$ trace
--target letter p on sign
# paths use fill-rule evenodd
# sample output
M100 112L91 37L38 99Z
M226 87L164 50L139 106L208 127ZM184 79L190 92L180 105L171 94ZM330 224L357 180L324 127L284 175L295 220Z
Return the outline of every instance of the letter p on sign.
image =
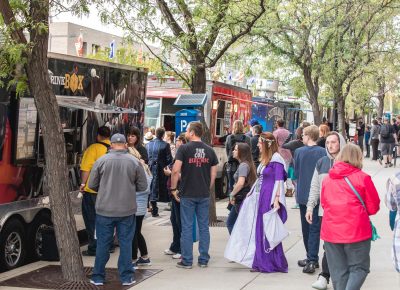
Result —
M181 120L181 132L185 132L186 130L187 124L187 120Z

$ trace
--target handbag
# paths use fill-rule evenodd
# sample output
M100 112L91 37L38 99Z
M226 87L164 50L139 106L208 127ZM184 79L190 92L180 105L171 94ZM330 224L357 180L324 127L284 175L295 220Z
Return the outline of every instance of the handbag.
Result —
M278 209L273 209L263 215L263 228L265 237L268 241L270 246L268 249L264 249L265 252L268 253L281 243L283 240L289 236L289 232L284 225L278 213Z
M347 177L344 177L345 180L349 186L355 194L360 201L363 206L367 212L367 210L365 204L361 197L350 181ZM371 220L370 221L370 222L372 230L372 235L371 240L374 241L375 241L381 237L379 236L376 228L373 224Z

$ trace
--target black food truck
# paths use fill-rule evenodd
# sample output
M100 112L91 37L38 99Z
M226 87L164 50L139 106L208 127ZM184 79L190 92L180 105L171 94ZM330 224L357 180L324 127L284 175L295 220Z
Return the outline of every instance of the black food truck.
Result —
M104 125L110 126L112 132L125 133L130 126L143 127L147 74L147 69L58 54L48 53L48 62L50 81L56 95L66 144L69 179L73 209L78 230L84 229L82 217L80 213L81 203L78 192L79 184L79 164L85 148L96 140L97 127ZM46 189L46 175L44 171L45 160L41 128L33 97L16 98L15 93L1 89L0 94L0 270L8 270L20 266L28 259L40 259L42 255L42 230L51 224L51 213Z

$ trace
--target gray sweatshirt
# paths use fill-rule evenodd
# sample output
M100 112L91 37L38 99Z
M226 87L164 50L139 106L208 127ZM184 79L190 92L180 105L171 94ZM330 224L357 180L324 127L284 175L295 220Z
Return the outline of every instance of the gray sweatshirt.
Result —
M310 191L307 204L307 211L312 211L319 203L319 216L323 216L323 210L320 204L320 194L322 187L322 183L324 179L328 174L329 171L332 167L334 163L334 157L329 153L326 147L327 156L320 158L317 162L311 182ZM340 147L340 151L346 145L346 141L342 135L338 133L339 137Z
M138 160L128 153L128 150L110 150L110 152L97 160L91 170L88 187L98 192L95 209L97 214L108 217L125 217L135 214L137 209L136 198L136 191L145 191L147 187L147 179L143 167L140 165Z

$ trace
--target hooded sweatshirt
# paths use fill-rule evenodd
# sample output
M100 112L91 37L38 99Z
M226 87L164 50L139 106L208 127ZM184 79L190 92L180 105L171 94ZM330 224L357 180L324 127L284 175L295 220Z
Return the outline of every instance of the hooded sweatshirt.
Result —
M369 216L377 213L380 205L380 201L378 193L372 181L371 177L360 169L344 162L335 162L334 166L330 170L328 176L323 180L321 194L321 204L324 210L324 216L322 220L321 231L321 239L327 242L345 244L350 243L354 243L370 239L372 235L372 231ZM343 177L347 177L362 199L365 204L365 208L351 188Z
M329 170L333 167L334 162L334 158L329 152L327 147L326 152L327 156L320 158L317 162L312 179L310 188L310 192L307 204L307 211L312 211L320 202L320 194L322 186L322 182L328 174ZM346 144L344 137L340 133L335 132L339 135L340 148L340 152ZM323 210L320 204L319 207L319 216L323 216Z

